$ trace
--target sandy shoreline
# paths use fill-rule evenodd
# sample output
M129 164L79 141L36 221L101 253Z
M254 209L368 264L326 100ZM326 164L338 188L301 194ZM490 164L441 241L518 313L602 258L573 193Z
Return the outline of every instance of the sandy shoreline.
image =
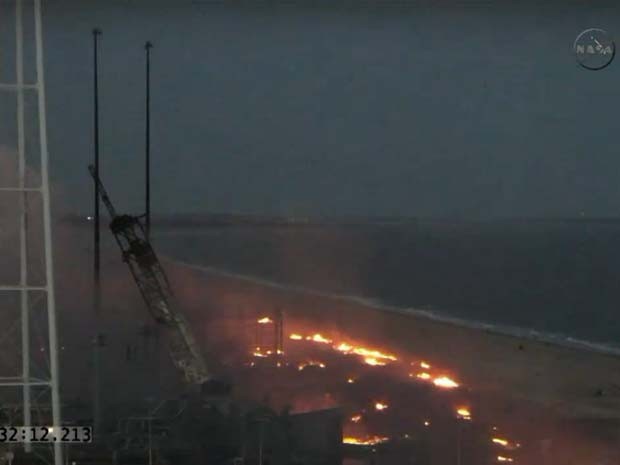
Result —
M550 409L561 417L598 420L620 420L620 359L618 355L503 334L486 329L468 327L398 310L374 307L366 300L324 294L215 270L176 264L174 268L189 269L196 279L207 283L200 293L212 306L223 312L257 309L265 313L280 308L285 312L287 331L307 327L317 328L329 334L339 334L402 353L414 359L418 357L448 368L471 390L491 396L501 394L504 409L509 411L515 407L510 399L521 400ZM195 294L197 287L190 286Z
M531 329L512 327L475 321L466 320L439 314L433 311L413 308L404 308L390 305L374 299L351 295L327 293L314 289L280 283L253 276L243 275L211 267L205 267L177 261L176 263L188 268L218 276L231 278L288 292L296 292L324 297L330 299L352 302L378 311L395 313L413 317L426 319L447 325L453 325L458 327L471 329L494 335L500 335L554 345L581 351L590 351L600 355L607 355L620 357L620 347L582 340L559 334L550 334Z

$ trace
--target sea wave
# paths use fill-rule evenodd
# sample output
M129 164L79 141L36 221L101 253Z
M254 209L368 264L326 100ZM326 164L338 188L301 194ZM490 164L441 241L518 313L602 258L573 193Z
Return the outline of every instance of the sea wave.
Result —
M609 355L620 356L620 346L583 340L562 334L544 332L532 329L464 319L455 317L433 310L394 306L378 299L352 295L331 293L307 287L283 283L255 276L242 274L214 267L198 265L182 261L173 260L174 264L202 272L244 281L289 292L303 293L326 298L354 303L382 311L397 313L423 318L441 323L483 331L489 333L536 341Z

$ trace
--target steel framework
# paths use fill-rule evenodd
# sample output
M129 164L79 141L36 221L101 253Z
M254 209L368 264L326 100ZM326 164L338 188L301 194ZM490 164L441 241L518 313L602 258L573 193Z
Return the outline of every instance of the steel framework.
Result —
M0 229L6 233L0 236L0 270L2 279L15 278L0 284L0 408L0 424L10 422L14 425L42 425L51 421L55 425L61 425L58 355L49 182L48 177L48 156L41 0L3 0L0 4L0 137L2 169L14 164L15 176L1 172L0 207ZM63 465L61 444L55 442L51 447L50 461L56 465ZM24 451L38 453L37 449L26 443ZM9 410L20 418L13 417ZM31 172L39 173L30 177Z

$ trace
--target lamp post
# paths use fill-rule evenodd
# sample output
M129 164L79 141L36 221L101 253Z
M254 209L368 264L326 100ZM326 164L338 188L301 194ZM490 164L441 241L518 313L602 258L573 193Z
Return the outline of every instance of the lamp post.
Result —
M99 331L101 303L100 258L100 200L99 185L95 181L94 188L94 254L93 271L95 335L93 342L93 423L95 436L99 435L102 421L101 417L100 362L101 355L100 350L103 338ZM99 180L99 98L98 75L98 39L101 34L101 29L96 28L92 30L93 42L93 111L94 135L94 164L95 178Z
M147 41L145 44L146 66L145 75L145 86L146 90L145 103L145 182L145 227L146 237L150 242L151 220L150 184L150 51L153 46L151 42Z

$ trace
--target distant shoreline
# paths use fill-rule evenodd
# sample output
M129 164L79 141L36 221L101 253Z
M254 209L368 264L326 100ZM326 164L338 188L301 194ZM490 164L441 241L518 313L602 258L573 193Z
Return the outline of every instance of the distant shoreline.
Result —
M293 217L216 213L212 214L186 215L159 215L152 218L153 227L164 229L179 229L229 227L313 227L336 226L413 226L421 223L432 224L476 225L509 224L583 224L620 225L620 218L610 217L555 217L546 218L524 217L486 219L464 219L452 218L377 216L370 217L354 216L332 217L303 217L299 216ZM72 214L60 218L61 223L84 227L90 224L89 216Z

